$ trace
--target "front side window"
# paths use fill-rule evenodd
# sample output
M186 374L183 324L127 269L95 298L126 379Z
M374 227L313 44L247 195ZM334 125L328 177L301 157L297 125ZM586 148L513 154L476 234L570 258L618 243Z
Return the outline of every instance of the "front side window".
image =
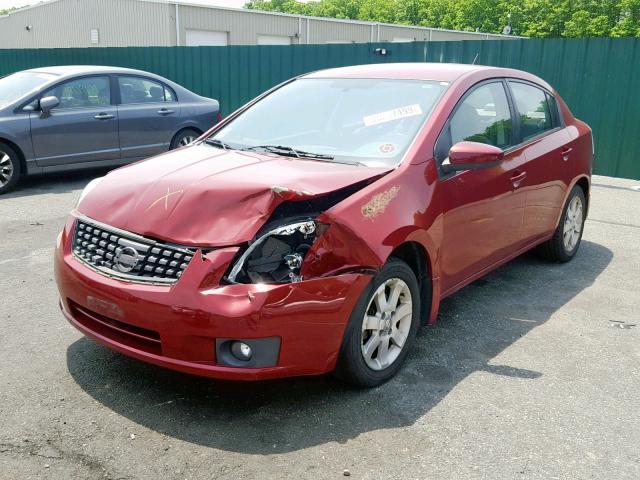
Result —
M208 139L208 143L223 142L226 147L239 149L264 150L301 156L345 163L357 163L369 166L394 166L399 162L447 86L447 82L383 79L300 79L281 87L252 106Z
M479 86L469 94L456 109L450 121L450 126L452 145L461 141L470 141L488 144L504 149L513 145L512 120L506 93L502 82L494 82Z
M121 104L157 103L164 102L170 102L175 101L175 96L172 91L160 83L147 78L130 76L120 76L118 79L121 97Z
M60 84L44 93L42 97L55 96L61 101L56 109L82 108L106 106L110 105L110 86L109 77L85 77Z
M513 81L509 82L520 121L520 129L522 141L526 141L538 135L554 128L554 124L546 93L542 90L529 84Z

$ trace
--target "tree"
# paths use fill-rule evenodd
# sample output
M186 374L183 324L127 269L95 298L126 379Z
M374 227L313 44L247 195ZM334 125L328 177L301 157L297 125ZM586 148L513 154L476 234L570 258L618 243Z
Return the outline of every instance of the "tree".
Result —
M615 37L634 36L640 36L640 0L622 0L620 4L620 13L618 21L612 28L611 35Z
M251 0L245 7L254 9L347 19L354 19L426 26L439 28L500 33L508 23L510 13L514 34L538 37L640 36L640 0L321 0L303 3L292 0Z

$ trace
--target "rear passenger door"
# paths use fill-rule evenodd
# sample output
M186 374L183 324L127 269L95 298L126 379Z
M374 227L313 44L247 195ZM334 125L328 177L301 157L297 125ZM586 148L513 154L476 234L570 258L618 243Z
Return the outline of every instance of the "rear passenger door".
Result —
M180 116L180 107L174 91L169 87L160 82L147 77L119 75L117 83L118 87L118 101L119 131L120 145L122 158L132 160L146 158L169 150L171 140L176 131Z
M521 168L526 175L522 188L526 195L524 217L521 232L521 245L531 243L553 232L565 197L567 186L563 179L570 153L566 146L570 139L563 125L554 96L537 85L520 80L509 80L508 83L517 116L516 127L519 145L518 149L524 157L525 161Z

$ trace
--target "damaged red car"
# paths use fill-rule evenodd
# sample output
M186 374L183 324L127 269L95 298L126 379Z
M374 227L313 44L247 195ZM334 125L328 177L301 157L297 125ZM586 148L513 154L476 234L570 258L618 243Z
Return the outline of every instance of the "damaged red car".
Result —
M435 323L441 299L534 246L552 261L567 262L578 250L588 206L593 149L590 127L573 117L563 100L545 81L521 71L491 67L419 63L356 66L315 72L284 82L238 110L191 145L111 172L87 185L58 240L54 266L64 315L82 333L105 346L147 362L188 373L223 379L248 380L331 373L358 385L375 386L387 380L399 370L421 323Z

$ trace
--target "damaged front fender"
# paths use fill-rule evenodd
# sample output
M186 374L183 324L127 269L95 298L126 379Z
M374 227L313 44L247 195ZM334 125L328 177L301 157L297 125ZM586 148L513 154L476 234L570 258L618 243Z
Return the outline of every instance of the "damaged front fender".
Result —
M427 264L417 266L434 278L439 275L437 262L442 233L441 222L441 205L434 200L435 174L432 164L422 165L407 165L403 168L415 171L410 174L396 170L355 193L318 216L317 220L330 226L316 242L308 254L302 269L303 278L324 277L347 272L365 272L374 273L380 269L394 252L405 244L417 245L422 248Z

